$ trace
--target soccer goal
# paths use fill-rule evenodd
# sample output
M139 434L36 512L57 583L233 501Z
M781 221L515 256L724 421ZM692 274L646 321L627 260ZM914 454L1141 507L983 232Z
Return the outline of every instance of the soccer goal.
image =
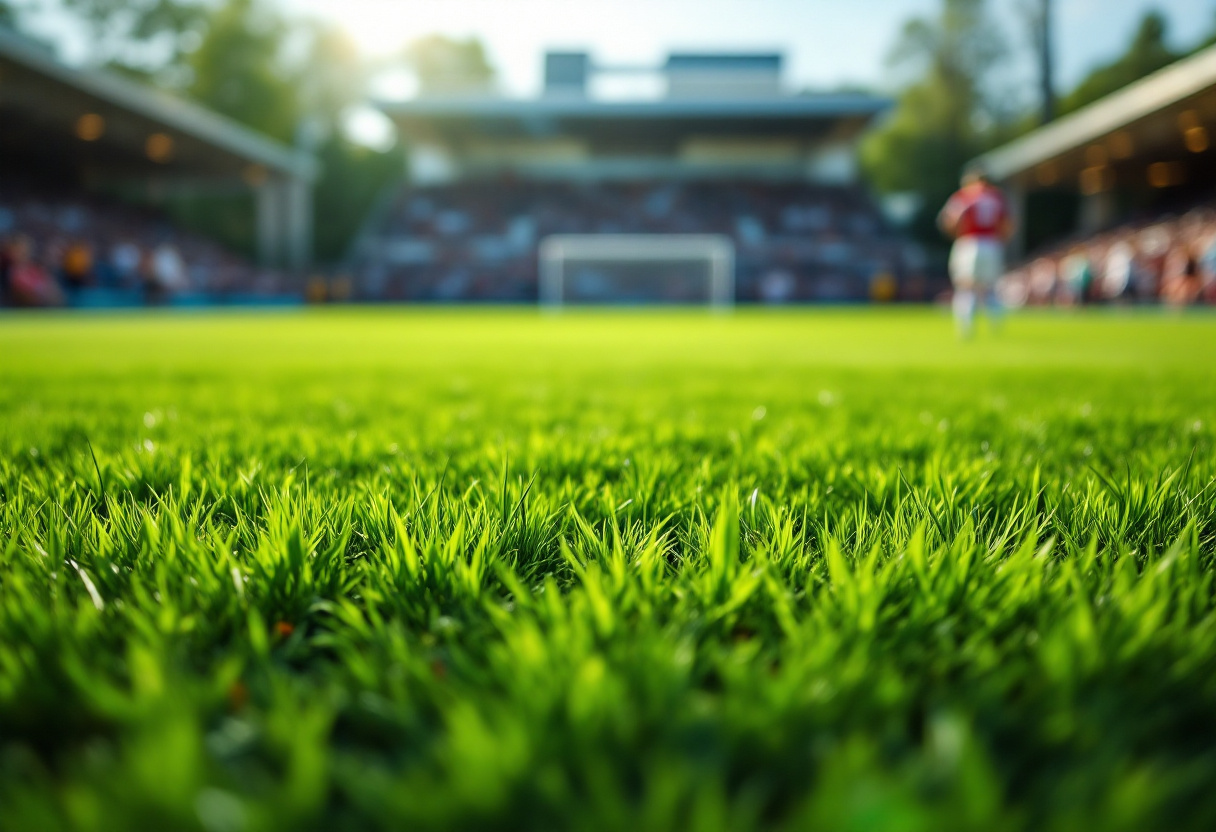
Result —
M539 247L540 301L543 306L554 309L573 304L707 304L719 310L733 306L735 289L734 246L730 238L723 235L648 235L600 234L596 235L556 235L545 238Z

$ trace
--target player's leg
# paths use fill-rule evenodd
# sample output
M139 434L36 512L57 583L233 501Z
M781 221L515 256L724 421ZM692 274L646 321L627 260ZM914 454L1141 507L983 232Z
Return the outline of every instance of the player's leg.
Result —
M952 307L956 324L961 335L968 338L972 333L977 302L976 293L973 288L956 288L953 296Z
M996 240L982 240L978 246L975 270L977 298L991 324L998 325L1002 319L1004 310L996 290L997 285L1004 272L1004 254L1002 244Z
M978 294L978 300L992 328L998 328L1003 321L1005 309L996 290L996 284L984 284Z
M974 240L965 238L955 242L950 255L949 270L954 290L952 305L953 314L960 336L969 337L972 331L976 304L975 287L976 248Z

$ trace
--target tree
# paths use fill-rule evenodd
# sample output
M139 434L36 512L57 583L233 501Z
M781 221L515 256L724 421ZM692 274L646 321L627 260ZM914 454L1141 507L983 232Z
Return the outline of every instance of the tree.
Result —
M915 79L903 89L893 115L861 145L861 162L872 183L883 192L913 192L921 198L922 207L912 229L929 240L937 238L931 218L956 185L963 165L991 145L1000 108L990 97L989 86L992 73L1005 56L1005 45L988 15L984 0L942 0L941 12L933 19L916 18L905 24L889 60L894 69L906 71Z
M288 28L284 21L260 0L227 0L207 20L206 33L197 49L189 54L186 61L192 77L186 93L206 106L282 141L293 143L302 114L295 81L286 65L283 54Z
M369 76L369 65L361 58L357 45L342 31L320 24L311 23L299 28L298 34L306 34L305 60L293 72L301 108L308 118L320 125L326 135L335 132L346 109L366 98Z
M1142 19L1126 51L1118 59L1094 69L1060 102L1060 110L1062 114L1074 111L1130 84L1178 60L1183 55L1173 51L1166 42L1167 32L1167 21L1159 11L1149 11Z
M1038 72L1040 107L1040 124L1046 124L1055 118L1056 98L1054 78L1053 23L1053 0L1023 0L1022 9L1029 25L1032 46L1036 60Z
M215 0L61 0L63 8L83 21L90 30L92 57L100 64L168 86L182 86L187 80L181 71L185 56L197 46L205 31Z
M352 241L385 188L401 182L404 172L404 165L399 151L382 152L355 145L344 139L340 133L335 132L317 153L321 166L321 175L315 186L314 195L315 214L314 253L320 262L338 262L346 255Z
M422 94L453 94L483 92L492 88L495 73L486 56L482 44L476 39L458 40L439 35L431 35L414 42L407 49L405 54L406 60L416 74Z
M368 71L352 43L338 31L315 23L290 22L281 18L265 0L228 0L209 17L203 43L185 59L193 79L186 92L207 106L282 141L314 149L321 164L321 175L314 188L315 256L322 262L338 261L384 186L399 177L404 167L397 152L381 153L352 145L339 129L345 110L365 97ZM252 253L252 207L249 198L218 197L185 199L172 208L180 221L223 240L234 247ZM286 55L289 38L294 48L294 61Z

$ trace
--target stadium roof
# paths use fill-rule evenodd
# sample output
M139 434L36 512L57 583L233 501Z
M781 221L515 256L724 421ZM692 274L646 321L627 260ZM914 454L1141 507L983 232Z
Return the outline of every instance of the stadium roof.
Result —
M575 97L552 96L526 100L485 97L422 97L406 102L380 103L381 110L405 126L424 126L440 134L476 132L485 136L534 138L584 133L630 135L643 126L650 137L662 133L685 135L700 133L749 135L800 135L827 131L844 120L865 123L891 106L889 99L858 93L724 99L696 98L647 101L606 101Z
M1181 60L1151 75L977 159L995 179L1010 179L1116 132L1176 107L1216 87L1216 47L1210 47L1190 57Z
M715 70L727 69L758 70L778 72L782 69L783 57L781 53L746 54L724 53L674 53L669 55L664 65L665 70L710 69Z
M38 45L0 28L0 144L42 154L80 154L80 120L85 113L101 117L104 130L91 137L88 158L93 164L130 173L163 170L184 173L241 174L250 164L303 180L315 179L319 167L312 156L278 142L203 107L153 90L106 71L76 69L62 63ZM168 140L161 139L161 154L147 143L152 134L163 134Z

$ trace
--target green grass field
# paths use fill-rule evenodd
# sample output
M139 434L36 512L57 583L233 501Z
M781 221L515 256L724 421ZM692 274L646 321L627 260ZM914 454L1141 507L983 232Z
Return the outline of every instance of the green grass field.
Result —
M265 314L0 317L0 829L17 830L521 829L1178 830L1216 828L1216 317L1133 314L1025 316L961 345L942 312L610 313L542 317L531 311L354 311Z

